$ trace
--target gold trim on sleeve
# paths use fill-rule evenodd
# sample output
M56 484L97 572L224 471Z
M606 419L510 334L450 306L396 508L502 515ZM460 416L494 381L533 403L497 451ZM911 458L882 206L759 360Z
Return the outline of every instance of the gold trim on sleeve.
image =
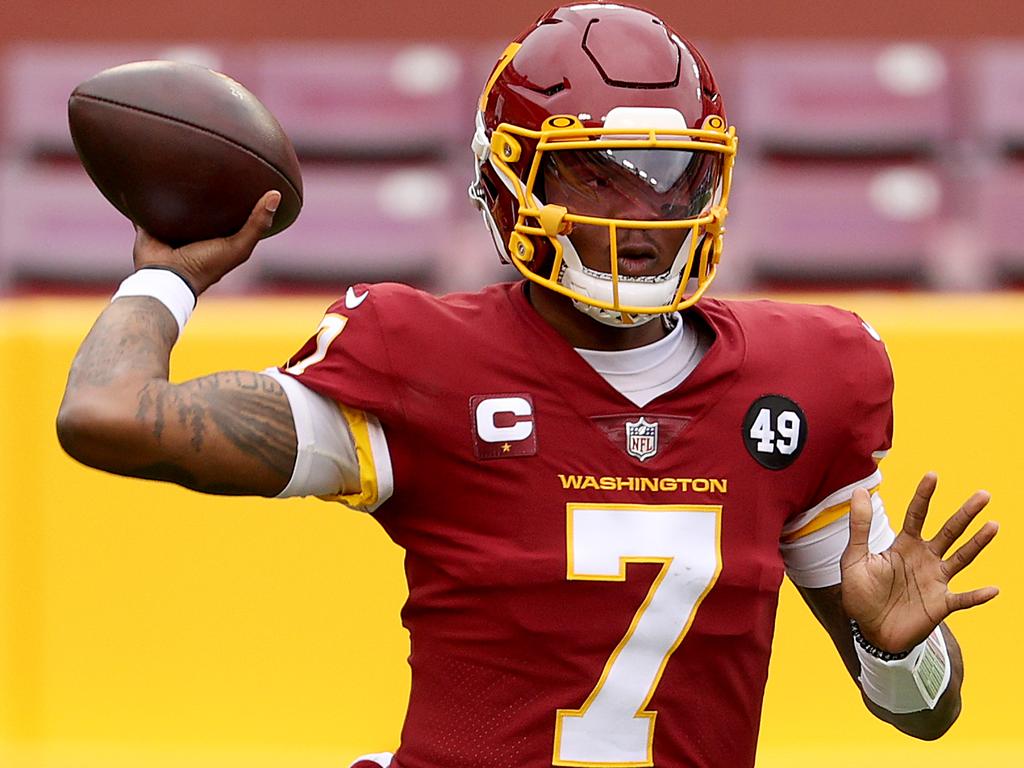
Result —
M827 507L802 527L782 536L780 540L783 544L793 542L825 527L849 514L851 509L851 501L847 500L838 504ZM880 484L868 489L871 496L878 492Z
M359 467L360 483L360 491L353 493L318 496L321 500L338 502L358 511L365 511L377 504L379 497L379 486L376 465L369 433L369 427L366 413L339 403L339 407L352 435Z

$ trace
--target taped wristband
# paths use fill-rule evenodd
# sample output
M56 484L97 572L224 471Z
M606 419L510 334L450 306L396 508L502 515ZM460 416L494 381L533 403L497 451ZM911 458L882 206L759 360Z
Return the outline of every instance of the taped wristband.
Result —
M196 297L192 289L185 280L174 272L161 268L143 268L124 279L110 301L128 297L149 297L158 300L170 311L178 326L180 336L196 305Z
M859 643L854 643L861 667L860 682L864 693L872 702L893 713L900 714L933 709L948 686L951 675L951 667L947 648L940 626L936 628L926 640L899 658L887 660L872 654Z

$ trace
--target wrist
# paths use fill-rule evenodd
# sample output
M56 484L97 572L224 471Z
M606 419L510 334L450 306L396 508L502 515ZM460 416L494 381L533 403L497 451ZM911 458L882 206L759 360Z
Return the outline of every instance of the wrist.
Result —
M155 299L164 305L172 315L178 326L180 336L196 305L196 294L190 283L173 269L160 266L145 266L123 280L111 300L112 302L122 298L135 297L147 297Z
M850 626L852 635L856 645L868 654L883 661L896 661L908 657L914 648L896 650L891 650L880 647L870 641L864 634L860 626L856 620L850 619Z

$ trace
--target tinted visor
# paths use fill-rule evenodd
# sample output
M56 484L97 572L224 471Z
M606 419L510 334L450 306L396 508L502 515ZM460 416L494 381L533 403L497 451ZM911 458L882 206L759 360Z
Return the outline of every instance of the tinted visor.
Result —
M724 158L719 152L652 148L629 149L554 150L546 152L543 161L543 189L536 191L543 202L562 205L575 214L610 218L658 221L695 218L712 206L721 181Z

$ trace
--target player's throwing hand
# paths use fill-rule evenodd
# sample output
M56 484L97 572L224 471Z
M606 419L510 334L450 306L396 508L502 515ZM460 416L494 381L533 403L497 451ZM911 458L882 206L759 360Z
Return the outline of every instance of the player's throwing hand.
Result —
M269 191L260 198L243 227L232 236L193 243L179 248L174 248L155 239L139 227L133 250L134 265L136 270L146 267L161 267L170 269L187 281L197 296L219 280L229 272L248 260L258 242L272 224L274 216L281 199L281 192Z
M976 491L929 541L922 538L922 529L937 482L935 473L928 473L921 480L909 505L902 529L890 549L874 555L867 548L873 511L869 495L865 489L855 490L851 503L850 540L841 560L843 606L850 618L857 622L863 636L877 648L896 653L920 644L950 613L986 603L998 594L998 588L991 586L955 594L948 589L948 581L972 562L996 535L999 525L991 520L945 560L945 555L990 500L988 492Z

